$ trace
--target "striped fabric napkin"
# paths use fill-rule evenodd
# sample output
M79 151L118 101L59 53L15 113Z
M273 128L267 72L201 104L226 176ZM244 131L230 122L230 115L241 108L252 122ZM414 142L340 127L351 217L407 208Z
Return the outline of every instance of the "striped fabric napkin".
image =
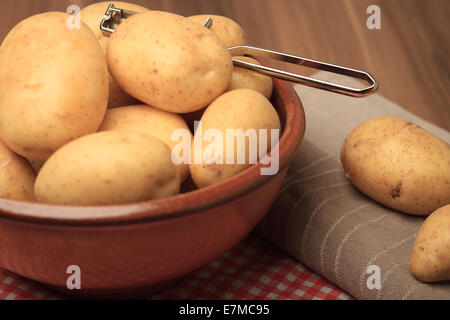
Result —
M384 115L395 115L406 120L412 121L444 140L450 143L450 133L421 119L378 94L370 97L359 99L347 97L303 86L296 86L296 90L302 101L305 109L307 126L305 139L296 158L291 166L286 180L275 203L270 212L258 227L257 232L309 267L346 291L357 299L450 299L450 283L424 284L414 279L409 273L409 258L416 234L425 218L407 215L380 205L367 197L352 186L345 176L339 160L340 147L348 133L360 123L371 118ZM314 75L322 80L335 81L336 77L324 72ZM357 85L354 80L348 79L347 85Z

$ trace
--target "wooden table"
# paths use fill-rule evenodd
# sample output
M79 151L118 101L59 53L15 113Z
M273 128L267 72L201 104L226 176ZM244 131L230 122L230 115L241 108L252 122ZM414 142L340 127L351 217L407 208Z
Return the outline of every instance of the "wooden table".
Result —
M368 71L379 80L381 93L416 114L450 131L450 62L450 39L448 33L450 29L450 0L244 0L134 0L133 2L146 6L151 9L169 11L183 15L206 13L225 15L239 22L246 31L252 45L273 49ZM2 16L0 23L0 39L4 37L10 28L29 15L52 10L65 11L68 4L77 4L82 7L96 1L84 0L80 1L72 0L2 0ZM369 30L366 26L366 21L369 16L365 11L370 4L377 4L381 9L381 30Z

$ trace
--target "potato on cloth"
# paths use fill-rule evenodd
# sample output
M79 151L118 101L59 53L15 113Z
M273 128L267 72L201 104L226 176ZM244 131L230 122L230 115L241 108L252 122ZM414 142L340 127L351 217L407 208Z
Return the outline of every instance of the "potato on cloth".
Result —
M358 189L373 199L389 207L405 213L424 216L428 215L438 208L450 203L450 145L413 123L391 116L384 116L365 121L354 129L348 136L342 145L341 154L341 161L348 178Z
M410 259L410 270L413 276L417 279L424 282L433 282L446 281L450 280L450 205L447 205L433 212L424 222L418 232Z

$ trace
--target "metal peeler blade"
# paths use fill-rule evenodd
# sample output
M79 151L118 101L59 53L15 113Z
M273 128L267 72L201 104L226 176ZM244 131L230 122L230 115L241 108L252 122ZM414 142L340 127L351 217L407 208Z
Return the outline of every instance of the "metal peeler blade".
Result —
M122 22L122 19L126 19L135 14L138 13L130 10L121 9L116 7L111 2L108 6L104 16L100 24L100 29L107 37L115 31L115 27Z

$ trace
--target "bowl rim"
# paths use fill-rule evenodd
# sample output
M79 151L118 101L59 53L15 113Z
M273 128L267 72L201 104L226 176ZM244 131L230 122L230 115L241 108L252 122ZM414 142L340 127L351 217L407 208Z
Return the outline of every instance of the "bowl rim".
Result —
M45 204L4 199L0 199L0 219L4 219L35 224L48 225L81 226L102 226L135 224L145 222L164 221L181 217L189 216L220 205L226 202L240 197L252 191L278 175L290 164L302 142L305 131L305 114L301 101L292 84L273 78L275 95L272 99L283 99L285 120L282 134L279 140L279 170L277 175L271 176L260 175L261 163L253 165L237 175L218 184L189 192L165 198L125 204L88 206L74 206Z

